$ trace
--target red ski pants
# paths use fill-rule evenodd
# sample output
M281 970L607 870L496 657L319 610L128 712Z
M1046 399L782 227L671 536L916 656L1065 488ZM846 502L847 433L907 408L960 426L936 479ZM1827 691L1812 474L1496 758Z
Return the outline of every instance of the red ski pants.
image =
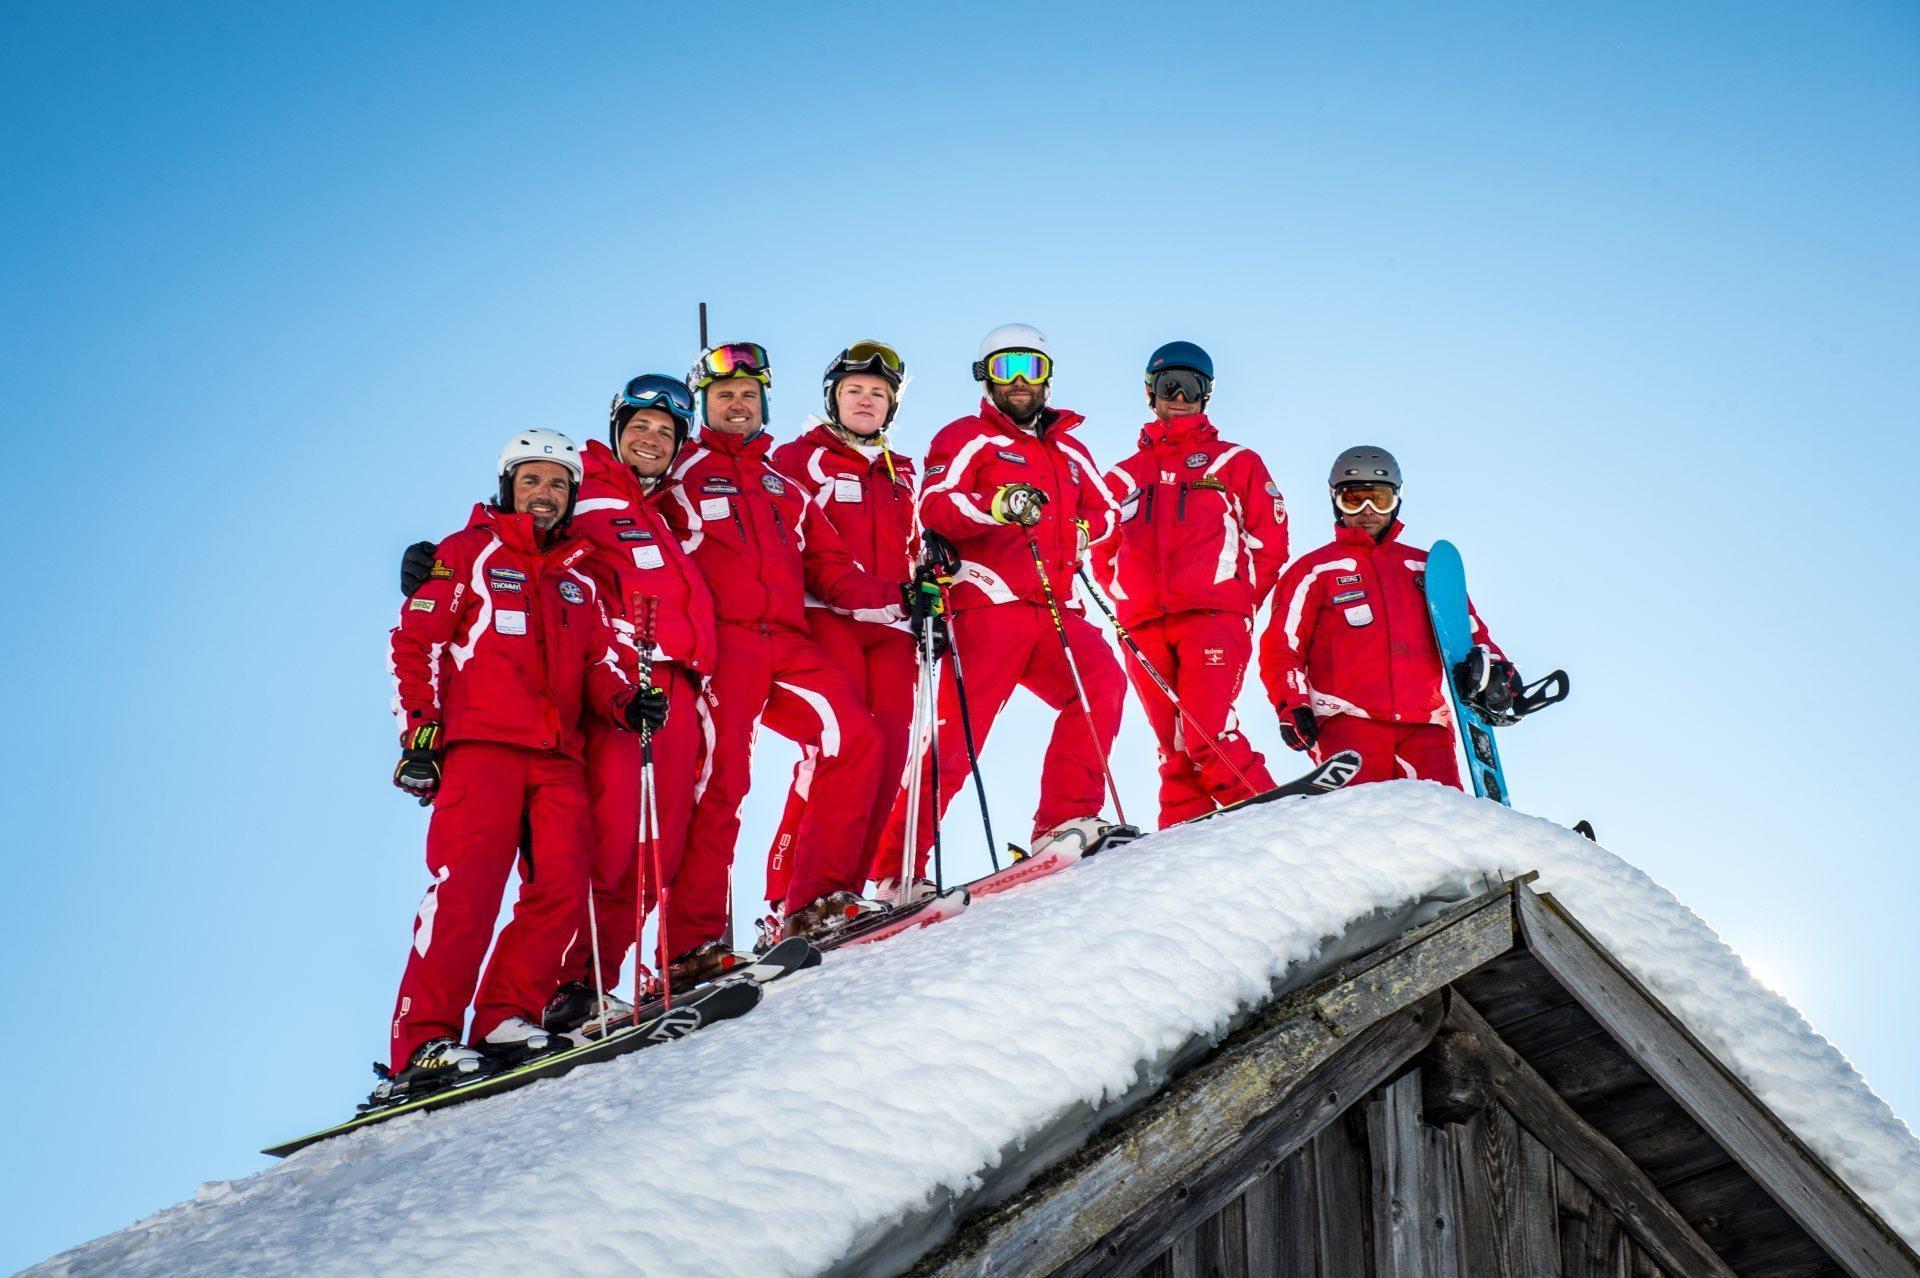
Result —
M882 828L905 770L915 695L916 653L910 633L887 626L853 620L818 608L808 610L811 637L828 659L845 674L873 717L880 735L879 778L866 827L871 835ZM819 758L817 741L802 746L783 814L768 856L766 896L770 902L785 899L792 862L789 854L803 819Z
M1252 652L1251 620L1227 611L1194 611L1170 615L1140 624L1129 631L1152 667L1171 685L1187 712L1220 749L1214 750L1128 651L1121 658L1158 742L1160 779L1160 824L1163 828L1275 787L1264 761L1243 736L1234 708Z
M743 802L749 789L751 756L756 720L791 741L820 745L805 810L788 853L786 910L794 912L835 891L857 891L864 885L869 817L879 776L880 736L855 687L804 633L724 623L718 627L718 663L702 694L707 748L683 863L671 886L667 910L673 956L723 936L729 924L729 881Z
M600 963L599 978L607 989L616 989L623 959L635 940L645 913L655 908L660 882L671 883L682 862L693 805L693 792L703 750L700 718L691 675L675 666L657 662L652 669L653 682L669 692L669 717L652 739L655 829L653 842L643 847L640 841L642 748L639 736L594 716L586 725L586 773L591 802L593 840L591 875L594 926L590 929L583 913L580 926L589 943L597 935ZM590 944L576 946L561 980L592 984L595 978ZM644 882L645 900L642 912L636 912L636 896Z
M1106 805L1104 765L1120 725L1126 682L1102 633L1078 614L1062 613L1068 640L1092 711L1091 723L1080 707L1074 682L1048 609L1042 605L1012 602L965 610L949 618L949 633L962 661L976 745L983 748L993 724L1016 686L1027 688L1058 713L1045 755L1033 832L1037 836L1069 820L1099 814ZM941 807L945 809L965 786L968 766L951 661L943 664L938 700ZM906 820L905 789L896 797L873 863L888 878L900 875ZM923 789L915 861L915 875L923 874L933 835L930 749L918 748Z
M1350 784L1409 778L1434 781L1458 789L1464 788L1455 751L1455 732L1450 726L1426 724L1395 724L1344 714L1318 720L1319 737L1313 754L1319 763L1344 749L1359 751L1363 766Z
M517 1015L538 1024L584 920L590 826L582 764L563 754L486 742L460 742L448 749L427 837L426 863L433 880L417 913L412 944L391 1023L391 1067L402 1069L418 1046L437 1037L459 1037L469 1002L474 1004L470 1041L478 1042L506 1018ZM522 883L510 922L500 934L484 977L480 979L505 885L520 852Z

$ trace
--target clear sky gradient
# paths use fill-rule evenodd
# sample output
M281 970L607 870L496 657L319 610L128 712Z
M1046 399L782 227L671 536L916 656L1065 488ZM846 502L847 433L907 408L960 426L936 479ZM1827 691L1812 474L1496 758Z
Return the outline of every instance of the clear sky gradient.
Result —
M611 391L631 373L690 365L695 302L711 302L716 334L770 347L776 434L796 433L834 350L867 335L896 343L916 375L894 433L909 451L976 401L966 368L985 329L1011 319L1043 327L1059 357L1056 401L1089 414L1083 436L1104 462L1132 448L1146 352L1174 337L1205 344L1220 367L1214 419L1263 453L1293 505L1296 550L1326 539L1325 467L1343 445L1384 443L1406 466L1409 536L1461 544L1479 607L1523 671L1571 670L1573 699L1504 738L1519 807L1562 821L1591 817L1605 842L1673 888L1846 1052L1903 1116L1920 1114L1911 812L1916 570L1907 540L1920 394L1920 15L1904 4L1813 6L894 6L530 8L526 6L12 6L0 23L0 412L19 453L4 518L14 599L4 628L7 926L0 930L11 1117L0 1179L0 1270L13 1268L264 1164L258 1146L344 1115L369 1086L420 889L424 814L388 786L395 750L383 656L400 546L460 526L508 432L532 424L597 438ZM1024 836L1037 772L1036 706L1023 698L989 748L988 782L1002 831ZM793 751L763 737L739 865L754 883ZM1114 763L1138 817L1151 814L1152 747L1132 707ZM970 797L950 821L954 876L985 869ZM1279 772L1295 770L1257 696L1244 709Z

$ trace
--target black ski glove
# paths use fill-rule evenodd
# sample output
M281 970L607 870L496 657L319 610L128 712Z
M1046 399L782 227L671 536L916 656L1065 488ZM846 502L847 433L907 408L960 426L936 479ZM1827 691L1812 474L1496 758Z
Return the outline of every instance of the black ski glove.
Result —
M633 731L650 734L659 730L667 719L669 706L668 695L665 689L650 686L640 688L628 702L624 712L626 725Z
M1492 654L1488 649L1476 646L1452 671L1461 699L1494 723L1505 724L1517 721L1515 706L1524 692L1524 684L1514 664Z
M902 603L917 650L926 642L929 629L931 630L932 656L936 661L945 655L948 647L948 636L944 618L945 607L942 586L949 578L941 576L931 566L922 566L916 570L913 580L901 584Z
M441 730L439 724L427 724L413 729L403 736L402 756L393 773L393 783L403 791L417 798L421 806L430 806L442 780L442 772L437 745Z
M404 551L401 563L400 577L403 594L410 597L429 580L436 562L437 543L422 541L413 544Z
M1283 742L1289 749L1300 752L1309 751L1318 741L1317 721L1311 709L1306 706L1297 706L1280 714L1279 728Z

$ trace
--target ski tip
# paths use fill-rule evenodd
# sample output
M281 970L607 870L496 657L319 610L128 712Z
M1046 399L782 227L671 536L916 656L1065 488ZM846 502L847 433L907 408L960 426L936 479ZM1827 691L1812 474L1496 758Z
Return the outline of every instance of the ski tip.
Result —
M1350 749L1339 752L1328 759L1321 767L1314 783L1327 790L1343 788L1357 775L1363 764L1363 757L1356 751Z

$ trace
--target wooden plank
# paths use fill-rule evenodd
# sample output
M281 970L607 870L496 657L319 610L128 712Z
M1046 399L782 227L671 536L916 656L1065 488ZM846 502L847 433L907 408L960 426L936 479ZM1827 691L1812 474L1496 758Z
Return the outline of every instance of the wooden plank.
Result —
M1256 1221L1251 1207L1256 1200L1250 1193L1248 1221L1249 1267L1255 1278L1318 1278L1318 1231L1319 1213L1316 1189L1316 1168L1310 1144L1290 1155L1260 1184L1267 1188L1272 1232L1262 1245L1262 1256L1269 1268L1263 1270L1254 1262Z
M1559 1207L1558 1224L1561 1248L1561 1278L1624 1278L1625 1254L1623 1247L1625 1240L1619 1219L1564 1163L1555 1163L1555 1185Z
M1489 1056L1488 1077L1503 1107L1559 1161L1623 1216L1636 1238L1653 1251L1665 1268L1690 1275L1732 1277L1725 1263L1627 1157L1581 1119L1565 1101L1506 1044L1465 998L1450 994L1447 1025L1479 1045Z
M1441 1159L1437 1157L1433 1130L1421 1121L1421 1073L1414 1069L1375 1091L1366 1105L1371 1161L1371 1189L1374 1236L1373 1254L1376 1273L1413 1278L1458 1278L1459 1268L1441 1174Z
M1363 1109L1358 1107L1315 1134L1311 1147L1316 1173L1317 1201L1317 1250L1321 1278L1369 1278L1370 1268L1372 1214L1370 1208L1368 1154Z
M1443 920L1416 943L1393 949L1385 958L1371 964L1314 1001L1315 1013L1338 1034L1348 1034L1378 1018L1381 1006L1400 1006L1420 995L1442 987L1512 949L1515 935L1511 899L1502 892L1465 914Z
M1729 1162L1713 1170L1671 1185L1665 1192L1677 1211L1687 1218L1735 1272L1779 1278L1807 1274L1838 1274L1844 1272L1810 1235L1736 1163Z
M1192 1233L1194 1240L1197 1270L1200 1275L1217 1275L1224 1266L1224 1256L1221 1233L1221 1213L1216 1213L1198 1222Z
M1643 1087L1620 1091L1602 1104L1577 1110L1583 1120L1606 1137L1664 1193L1664 1186L1731 1162L1719 1145L1650 1078Z
M1627 1246L1628 1257L1627 1272L1628 1278L1669 1278L1665 1270L1629 1235Z
M1506 954L1463 978L1458 984L1479 1007L1490 1022L1503 1030L1510 1023L1558 1008L1578 1005L1523 947Z
M1220 1249L1220 1271L1223 1278L1250 1278L1249 1273L1245 1220L1246 1210L1245 1193L1228 1204L1219 1215ZM1269 1183L1269 1178L1264 1178L1247 1192L1259 1190Z
M1168 1259L1167 1278L1200 1278L1204 1271L1200 1266L1194 1234L1190 1231L1176 1238L1166 1254Z
M1558 1232L1558 1205L1553 1180L1554 1159L1549 1151L1522 1126L1515 1122L1512 1138L1517 1157L1515 1214L1510 1226L1510 1240L1516 1273L1526 1275L1553 1272L1559 1261ZM1495 1110L1496 1115L1505 1114L1504 1106Z
M1136 1272L1134 1278L1170 1278L1170 1260L1168 1255L1163 1253Z
M1847 1270L1863 1274L1920 1276L1920 1258L1676 1019L1557 905L1518 886L1514 893L1526 944L1543 965L1675 1100Z
M1502 1038L1522 1056L1529 1059L1604 1035L1605 1031L1577 1002L1570 1002L1498 1026Z
M1454 1176L1458 1201L1458 1228L1462 1271L1477 1278L1517 1278L1506 1269L1497 1229L1490 1182L1478 1154L1485 1146L1485 1128L1489 1112L1483 1109L1461 1124L1450 1124L1442 1129L1455 1165Z

